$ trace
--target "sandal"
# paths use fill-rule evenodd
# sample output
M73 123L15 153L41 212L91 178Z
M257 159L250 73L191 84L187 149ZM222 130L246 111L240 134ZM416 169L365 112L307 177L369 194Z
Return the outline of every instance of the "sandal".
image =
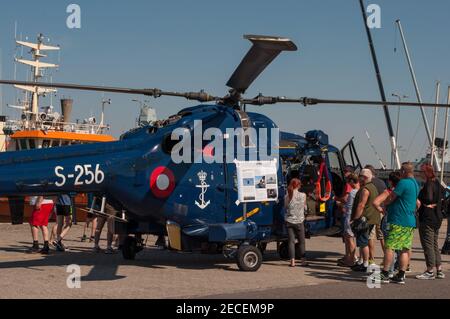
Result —
M305 260L304 260L300 262L300 267L309 267L309 263Z
M338 266L345 267L351 267L354 265L350 265L343 261L344 260L339 260L337 264Z

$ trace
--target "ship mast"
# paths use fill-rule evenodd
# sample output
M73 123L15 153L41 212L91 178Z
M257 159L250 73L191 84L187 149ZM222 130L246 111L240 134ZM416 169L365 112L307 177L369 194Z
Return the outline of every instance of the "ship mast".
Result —
M30 53L32 54L32 60L18 59L16 57L15 61L32 67L32 82L37 83L37 84L42 77L42 69L54 68L60 67L56 64L42 62L41 59L47 57L43 52L48 51L55 51L60 50L60 46L50 46L44 44L44 36L39 33L36 43L26 42L17 40L16 43L21 46L27 47L31 49ZM53 93L57 91L53 89L39 87L38 85L32 86L15 85L16 88L32 93L32 99L26 111L31 114L31 123L35 122L38 116L39 110L39 97L48 93Z

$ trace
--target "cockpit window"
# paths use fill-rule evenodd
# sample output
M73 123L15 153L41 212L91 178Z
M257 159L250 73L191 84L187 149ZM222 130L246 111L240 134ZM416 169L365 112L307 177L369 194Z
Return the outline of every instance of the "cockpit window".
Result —
M163 153L164 152L167 154L171 154L174 147L180 141L176 140L174 140L172 139L172 135L173 134L169 133L164 136L161 146L162 146Z

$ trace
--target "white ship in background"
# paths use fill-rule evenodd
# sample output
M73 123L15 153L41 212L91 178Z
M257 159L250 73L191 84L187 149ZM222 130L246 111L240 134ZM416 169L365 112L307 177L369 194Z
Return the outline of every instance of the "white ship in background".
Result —
M61 113L57 112L52 104L53 96L58 90L39 87L39 82L47 70L58 68L57 64L42 61L47 57L46 51L59 51L61 47L44 44L44 36L39 33L36 43L24 41L16 41L17 46L30 49L31 59L15 58L16 63L30 67L32 80L37 85L29 86L15 85L15 88L23 92L23 98L18 100L13 104L7 107L20 111L17 119L9 119L5 116L0 116L0 151L19 151L55 147L61 147L76 144L107 142L114 141L114 137L106 133L110 127L104 123L104 109L109 100L102 100L102 110L100 123L93 117L80 121L71 122L73 99L61 99ZM30 214L31 209L24 198L9 199L0 197L0 221L9 220L10 213L15 220L15 216L26 217ZM76 195L76 204L85 207L87 200L84 194ZM41 97L51 95L50 105L40 106Z

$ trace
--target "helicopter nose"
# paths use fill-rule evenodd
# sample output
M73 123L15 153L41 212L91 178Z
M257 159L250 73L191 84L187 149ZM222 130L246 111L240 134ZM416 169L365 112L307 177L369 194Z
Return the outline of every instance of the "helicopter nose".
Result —
M158 198L162 199L166 198L171 195L175 187L175 177L172 171L168 168L164 166L160 166L155 168L151 174L150 179L150 188L154 196Z

